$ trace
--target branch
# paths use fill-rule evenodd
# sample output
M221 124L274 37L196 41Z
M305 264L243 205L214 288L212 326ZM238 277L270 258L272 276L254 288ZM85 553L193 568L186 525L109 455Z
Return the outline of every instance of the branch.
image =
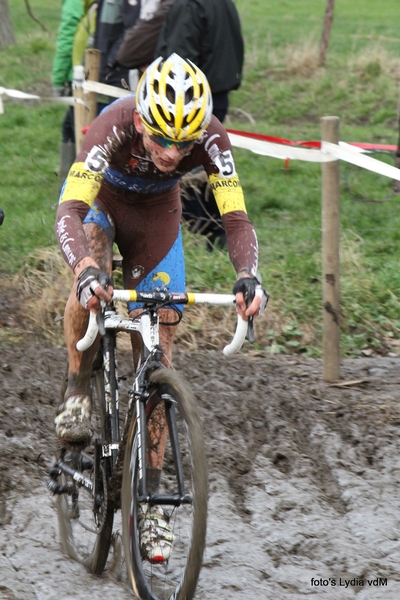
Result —
M325 63L327 48L329 40L332 23L334 12L334 6L335 0L327 0L327 3L325 15L323 32L320 47L319 66L323 66Z
M50 33L48 29L44 26L38 18L34 15L30 6L29 0L24 0L27 8L27 11L29 15L34 21L38 23L43 30L47 33Z

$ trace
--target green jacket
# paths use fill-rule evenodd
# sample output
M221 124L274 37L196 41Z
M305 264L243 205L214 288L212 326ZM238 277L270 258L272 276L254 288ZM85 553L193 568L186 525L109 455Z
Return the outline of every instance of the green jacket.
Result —
M96 14L95 7L96 0L62 0L61 18L56 43L56 52L53 60L52 77L52 85L54 88L63 87L66 82L72 82L73 74L73 66L79 64L83 64L85 49L90 46L90 41L95 29Z

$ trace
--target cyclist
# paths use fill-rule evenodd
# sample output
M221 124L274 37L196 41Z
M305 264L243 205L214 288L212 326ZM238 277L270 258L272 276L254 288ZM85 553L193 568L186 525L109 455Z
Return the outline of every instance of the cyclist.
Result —
M196 167L203 166L210 180L226 231L229 255L238 277L233 289L236 296L237 311L245 318L258 315L265 306L267 298L257 274L257 236L247 216L242 191L234 163L230 141L224 128L212 114L211 91L204 74L191 62L173 54L167 60L159 56L144 72L139 82L136 94L116 101L109 106L94 120L84 138L83 145L69 173L61 192L55 228L61 252L75 274L75 283L66 306L64 324L69 363L68 383L64 401L55 420L58 437L68 442L83 442L91 437L90 375L95 346L82 353L76 350L76 343L84 334L88 320L88 309L98 312L100 300L110 301L112 296L112 248L115 241L123 258L123 279L125 288L143 290L164 286L173 291L185 289L184 261L180 227L181 210L178 179ZM168 325L160 327L160 342L169 361L172 356L172 346L176 330L176 311L164 308L160 313L160 321ZM155 464L148 477L156 487L159 470ZM129 307L131 316L141 307L132 302ZM243 298L249 294L254 298L248 308Z

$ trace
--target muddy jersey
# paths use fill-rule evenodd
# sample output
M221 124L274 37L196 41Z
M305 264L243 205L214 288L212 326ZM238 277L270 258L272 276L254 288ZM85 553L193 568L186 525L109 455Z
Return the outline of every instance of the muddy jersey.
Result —
M208 176L226 231L230 258L236 271L245 268L257 270L257 240L255 232L247 216L242 190L236 170L229 138L224 128L215 117L200 138L182 159L175 170L169 173L162 172L155 166L143 145L142 136L135 129L133 115L136 106L134 96L128 96L113 103L96 118L85 135L82 148L69 172L61 193L55 228L60 247L67 262L72 268L89 253L82 222L95 201L108 211L115 231L123 227L130 217L130 206L148 210L148 228L151 228L152 216L163 203L167 203L170 210L180 211L179 178L199 166L203 166ZM174 235L166 226L165 237L173 239Z

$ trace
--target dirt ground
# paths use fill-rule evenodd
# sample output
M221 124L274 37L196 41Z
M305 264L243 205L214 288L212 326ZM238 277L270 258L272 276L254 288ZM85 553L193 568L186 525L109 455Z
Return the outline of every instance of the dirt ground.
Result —
M342 361L341 376L348 385L330 386L323 382L321 361L290 356L269 357L245 352L228 360L220 352L199 350L191 354L189 361L178 345L173 363L191 384L198 399L206 439L210 477L210 504L206 554L196 596L198 600L298 599L303 598L396 600L400 597L400 451L399 358L375 357ZM65 349L52 347L31 336L17 343L7 342L15 316L4 299L0 304L0 600L127 600L132 597L124 582L112 574L99 578L88 575L82 566L64 557L60 551L54 502L45 485L45 466L56 445L53 421L65 360ZM125 351L120 358L120 371L130 375L129 354Z

